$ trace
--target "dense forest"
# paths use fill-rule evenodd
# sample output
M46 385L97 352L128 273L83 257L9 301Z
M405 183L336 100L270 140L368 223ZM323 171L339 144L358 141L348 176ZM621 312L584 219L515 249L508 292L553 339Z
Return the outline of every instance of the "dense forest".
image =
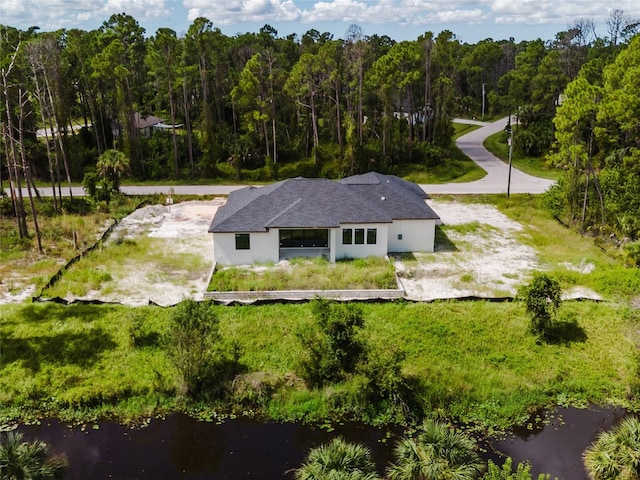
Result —
M106 167L97 160L106 152L118 151L126 161L117 164L137 181L175 179L271 180L299 175L335 177L371 170L402 175L407 169L447 166L454 132L450 118L461 116L486 119L510 113L516 115L515 149L567 170L551 201L559 219L582 222L583 228L605 226L635 239L640 229L640 169L638 161L640 102L637 70L640 64L639 22L617 9L607 19L607 37L596 36L594 22L582 18L550 41L483 40L475 44L461 43L451 31L424 34L414 41L396 42L387 36L366 35L358 25L351 25L343 40L312 29L301 35L282 37L267 24L259 32L226 36L208 19L196 18L183 37L164 27L149 35L132 16L117 13L92 32L73 29L41 33L36 26L24 31L0 25L0 151L2 190L43 180L54 187L81 180ZM149 116L163 118L165 128L151 130L140 127Z

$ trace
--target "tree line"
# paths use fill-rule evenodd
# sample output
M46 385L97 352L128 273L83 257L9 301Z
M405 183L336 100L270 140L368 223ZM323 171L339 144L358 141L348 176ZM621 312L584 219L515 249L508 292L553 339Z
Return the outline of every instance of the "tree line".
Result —
M135 19L125 13L113 15L96 30L65 29L52 32L0 26L0 156L3 190L7 178L17 218L26 218L19 185L34 186L36 179L52 184L54 209L61 203L62 186L96 171L101 154L115 149L125 154L131 175L137 180L212 178L267 180L301 175L337 177L373 170L401 175L409 165L424 169L447 163L453 134L451 118L460 115L481 119L511 113L517 115L516 147L530 156L549 152L561 128L552 122L571 81L593 75L616 58L639 29L639 22L617 9L607 18L607 36L597 37L593 21L580 19L549 41L482 40L476 44L463 43L448 29L436 35L428 31L415 40L398 42L385 35L366 35L358 25L350 26L343 40L310 28L305 34L282 37L268 24L258 32L226 36L206 18L196 18L183 36L165 27L148 36ZM153 135L138 127L150 114L165 119L166 129ZM20 230L26 233L26 220Z
M566 87L566 101L559 106L554 120L556 147L549 159L565 170L566 174L549 194L552 211L561 220L580 225L584 231L620 238L627 250L627 259L631 265L640 266L640 242L626 242L640 238L640 82L640 36L636 35L624 50L619 53L611 63L606 64L600 59L594 59L584 64L577 77Z

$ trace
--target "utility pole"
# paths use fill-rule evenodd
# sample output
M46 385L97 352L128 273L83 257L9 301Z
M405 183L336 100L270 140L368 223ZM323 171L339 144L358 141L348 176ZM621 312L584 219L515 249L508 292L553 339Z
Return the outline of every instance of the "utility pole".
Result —
M485 87L486 83L483 82L482 85L482 119L484 122L485 114L485 94L486 92Z
M510 184L511 180L512 162L513 138L513 129L510 123L510 118L506 130L509 136L507 140L509 146L508 165L508 174L507 195L508 200L510 197Z

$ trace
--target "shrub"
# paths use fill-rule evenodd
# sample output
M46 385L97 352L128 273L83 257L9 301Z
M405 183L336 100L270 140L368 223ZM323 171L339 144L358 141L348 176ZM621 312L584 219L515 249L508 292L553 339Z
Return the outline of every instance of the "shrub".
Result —
M625 258L625 262L628 266L633 267L640 267L640 240L636 241L625 244L624 248Z
M476 479L482 471L484 466L476 452L477 447L475 441L463 434L451 430L445 424L426 419L413 438L404 438L399 441L394 451L395 461L387 470L389 480L411 480L415 479L430 480L438 480L448 478L455 478L459 480L469 480Z
M584 452L584 462L587 470L593 480L620 480L640 478L640 420L636 417L628 417L611 431L602 433L596 441Z
M405 354L393 346L386 349L371 349L367 352L366 359L360 368L363 375L367 378L368 382L364 389L365 396L371 400L376 401L387 399L391 400L395 403L402 402L402 395L406 387L405 379L402 374L402 362L405 358Z
M343 379L346 375L353 372L364 351L363 343L356 337L364 322L362 309L357 304L342 304L323 299L315 299L312 304L312 310L314 317L314 322L301 327L297 334L303 348L304 356L300 363L301 375L307 383L313 386L321 386L331 382Z
M213 362L214 348L220 339L219 330L219 320L212 308L213 304L209 302L203 302L199 303L193 300L185 300L176 306L171 315L170 326L164 340L171 361L174 365L178 374L178 397L182 399L195 394L207 379L209 368Z
M63 477L67 464L65 457L50 455L48 444L38 440L31 442L25 441L21 432L7 432L0 437L0 476L3 480L20 479L54 480Z
M526 310L531 318L531 330L534 334L545 338L549 333L555 321L557 313L561 304L561 288L558 282L547 275L543 273L538 273L534 277L531 283L521 288L517 295L526 301Z
M375 480L380 479L375 471L375 464L371 458L371 453L369 449L360 444L349 443L340 438L335 438L329 443L311 450L304 464L293 472L296 480L317 480L332 479L355 480Z
M529 463L518 463L515 473L512 469L512 460L509 456L505 461L501 468L495 464L490 459L488 465L488 469L482 478L482 480L532 480L533 478L530 472L531 466ZM550 480L550 474L540 474L537 478L537 480Z

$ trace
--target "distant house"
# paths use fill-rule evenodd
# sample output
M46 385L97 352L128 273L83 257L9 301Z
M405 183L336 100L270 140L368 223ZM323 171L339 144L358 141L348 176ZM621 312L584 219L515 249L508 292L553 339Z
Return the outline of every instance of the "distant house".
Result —
M134 115L134 124L143 137L149 138L154 130L164 130L173 128L175 127L164 123L164 119L153 115L145 115L135 112ZM120 135L122 126L118 122L114 127L113 133L116 138ZM176 124L175 128L181 128L183 124Z
M383 256L390 252L434 251L435 226L440 217L424 202L429 197L419 186L398 177L372 172L335 181L323 179L293 178L262 187L247 187L231 193L226 204L218 209L209 229L213 236L215 262L222 264L250 264L258 262L276 262L286 258L324 256L332 262L341 258L362 258L370 256Z

